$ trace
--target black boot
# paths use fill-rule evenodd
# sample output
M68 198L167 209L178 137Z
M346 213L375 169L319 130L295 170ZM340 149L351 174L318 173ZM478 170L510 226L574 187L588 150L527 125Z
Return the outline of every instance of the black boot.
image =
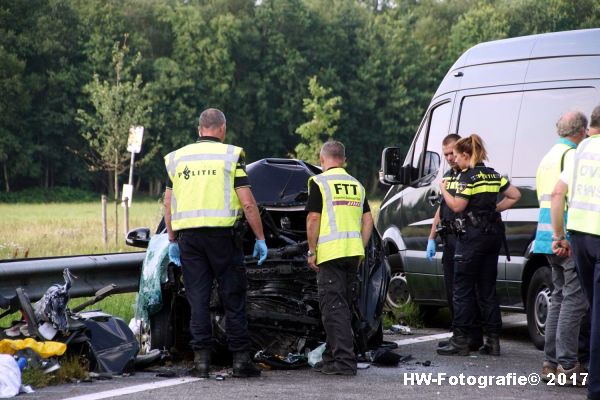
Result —
M490 334L485 336L484 344L479 348L480 354L485 355L500 356L500 351L499 334Z
M483 339L484 338L480 337L476 339L472 337L469 337L469 350L474 351L476 351L480 349L483 344ZM438 347L445 347L449 345L450 344L450 340L440 340L438 343Z
M194 356L194 367L191 372L193 376L201 378L209 378L209 370L211 354L211 349L202 349L200 350L196 350Z
M481 347L483 344L483 338L484 337L480 336L476 338L474 337L469 337L468 342L470 351L478 351Z
M454 334L452 338L449 341L448 345L441 347L437 349L437 353L441 355L454 355L469 356L469 347L468 340L465 336Z
M477 340L478 339L469 338L469 350L472 351L476 351L480 349L480 348L483 344L483 339L481 338ZM450 340L443 340L439 342L438 341L437 347L440 348L448 346L450 344Z
M234 352L233 355L233 377L238 377L242 378L247 377L257 377L261 375L261 371L252 361L248 353L246 352Z

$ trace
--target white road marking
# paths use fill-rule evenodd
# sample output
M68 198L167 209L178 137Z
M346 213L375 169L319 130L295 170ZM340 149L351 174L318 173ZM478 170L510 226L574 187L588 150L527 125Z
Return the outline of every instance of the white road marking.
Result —
M399 346L411 344L426 342L435 340L439 340L449 338L452 336L452 332L447 332L445 333L437 334L422 336L414 338L399 340L393 342ZM513 314L518 316L518 318L508 318L505 316L503 316L503 328L526 326L528 321L520 319L522 318L521 314Z
M67 398L62 400L98 400L112 397L116 397L144 391L173 386L194 382L200 380L200 378L179 378L175 379L170 379L162 381L121 388L107 391Z
M398 340L394 342L399 346L411 344L431 341L449 338L449 337L453 336L451 332L446 332L448 333L437 334L424 336L408 339Z

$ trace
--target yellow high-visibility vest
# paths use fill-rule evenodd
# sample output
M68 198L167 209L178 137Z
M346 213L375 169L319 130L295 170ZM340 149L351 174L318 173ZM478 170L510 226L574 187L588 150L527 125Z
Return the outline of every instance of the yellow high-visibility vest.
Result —
M551 194L559 178L564 166L572 163L575 152L576 144L562 137L550 150L543 158L538 167L536 174L536 188L540 209L539 208L538 222L533 250L533 253L552 254L552 241L551 208L550 206Z
M241 205L234 189L234 179L236 175L236 167L243 150L236 146L210 141L201 141L186 146L168 154L165 158L165 164L173 185L171 199L172 228L176 231L183 229L202 227L231 227L241 214Z
M581 142L577 148L573 170L573 177L569 185L569 204L567 229L570 230L596 235L600 235L600 135L595 135Z
M354 256L364 257L364 248L361 235L363 208L365 197L365 191L362 185L342 168L332 168L321 174L309 178L309 189L311 180L315 182L320 190L323 202L320 224L320 229L316 252L316 263L318 264L338 258Z

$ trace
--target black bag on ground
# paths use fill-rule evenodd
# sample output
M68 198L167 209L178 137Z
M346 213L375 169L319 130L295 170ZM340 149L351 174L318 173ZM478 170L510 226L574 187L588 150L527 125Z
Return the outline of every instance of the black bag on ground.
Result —
M81 313L79 322L85 326L83 334L84 338L80 337L78 342L87 346L88 356L90 362L89 371L117 374L125 372L130 372L134 370L134 362L139 349L139 345L133 333L126 323L121 319L102 313L94 312L86 316L86 313Z
M388 348L380 347L374 352L373 357L373 364L388 366L397 366L401 358L401 356Z

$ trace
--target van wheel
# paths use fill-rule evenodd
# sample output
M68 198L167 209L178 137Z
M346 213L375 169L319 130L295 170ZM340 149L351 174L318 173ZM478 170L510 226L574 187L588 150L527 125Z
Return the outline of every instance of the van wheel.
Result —
M400 307L405 304L409 303L411 299L410 293L408 287L406 276L404 273L396 273L391 279L389 283L386 298L386 305L391 309L396 309Z
M526 310L527 316L527 326L530 337L536 348L543 350L544 346L546 321L551 302L552 284L552 278L551 268L544 266L535 271L532 277L528 288L527 297L527 306Z

